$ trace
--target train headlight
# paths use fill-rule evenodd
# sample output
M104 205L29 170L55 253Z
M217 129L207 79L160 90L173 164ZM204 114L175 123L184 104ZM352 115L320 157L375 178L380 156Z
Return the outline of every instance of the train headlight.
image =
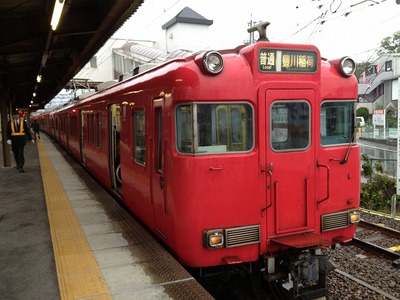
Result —
M218 229L216 230L212 230L205 232L205 240L204 238L205 246L210 249L211 249L223 247L224 243L224 236L223 231L222 229Z
M350 211L349 214L349 220L350 224L358 223L360 220L360 212L358 211Z
M341 72L344 76L349 77L355 73L356 67L354 60L348 57L343 57L345 58L342 58L339 64L339 67Z
M214 51L210 51L205 53L202 60L203 66L207 72L213 75L215 75L221 73L223 69L224 65L223 59L220 53Z

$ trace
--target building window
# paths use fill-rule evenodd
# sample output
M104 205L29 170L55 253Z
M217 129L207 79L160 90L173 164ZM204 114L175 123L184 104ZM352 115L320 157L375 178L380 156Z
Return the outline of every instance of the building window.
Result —
M385 71L392 71L392 61L390 60L391 61L386 61L385 64Z

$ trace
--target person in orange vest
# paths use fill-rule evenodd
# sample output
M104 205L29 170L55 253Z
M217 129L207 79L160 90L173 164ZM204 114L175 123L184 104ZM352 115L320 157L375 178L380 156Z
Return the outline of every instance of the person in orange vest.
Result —
M12 114L13 118L8 122L7 127L7 143L11 146L14 156L17 168L22 174L25 170L23 169L25 161L24 156L24 149L26 142L27 137L33 144L35 143L32 137L29 129L24 119L20 117L18 112L14 111Z

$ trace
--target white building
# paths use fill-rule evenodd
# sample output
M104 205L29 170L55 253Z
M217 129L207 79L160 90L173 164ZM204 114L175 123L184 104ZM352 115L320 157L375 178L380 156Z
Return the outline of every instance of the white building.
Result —
M359 103L357 107L367 107L371 113L376 107L391 108L397 108L398 102L398 89L399 91L398 81L400 77L400 54L396 53L391 54L384 54L372 63L371 68L365 73L364 71L362 78L359 79L359 89L358 93L359 97Z
M165 34L166 52L172 52L181 49L183 49L195 52L196 51L205 49L209 44L209 36L208 32L209 26L213 24L213 21L205 18L190 8L186 7L173 18L162 26L162 29L166 31Z

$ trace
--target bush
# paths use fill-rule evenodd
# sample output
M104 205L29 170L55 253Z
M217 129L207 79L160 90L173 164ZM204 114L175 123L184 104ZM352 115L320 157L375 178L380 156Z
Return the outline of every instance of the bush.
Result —
M356 110L356 116L359 117L363 117L366 123L367 123L367 122L369 118L369 112L368 108L362 107L361 107Z
M362 157L363 162L362 167L362 175L367 179L367 183L361 183L360 202L360 206L364 208L383 212L390 213L391 211L391 200L392 196L396 194L396 179L389 177L383 168L381 162L379 162L372 166L372 162L367 155L363 154ZM397 197L397 201L399 201L399 197Z

